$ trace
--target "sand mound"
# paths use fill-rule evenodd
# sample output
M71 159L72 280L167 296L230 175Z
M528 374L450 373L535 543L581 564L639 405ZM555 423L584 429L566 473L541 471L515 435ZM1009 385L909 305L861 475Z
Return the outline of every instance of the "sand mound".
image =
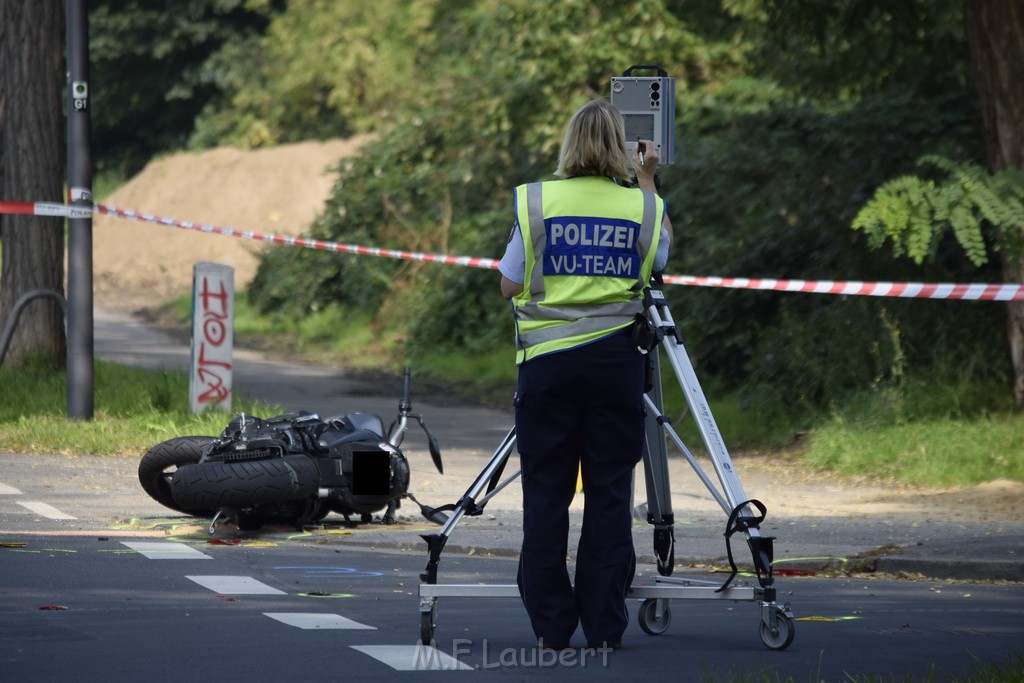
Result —
M266 233L295 235L303 231L321 211L337 177L334 168L339 160L355 153L367 138L300 143L250 151L222 148L196 153L182 153L150 162L143 171L101 202L105 205L180 220ZM190 292L193 263L211 261L234 266L236 290L247 286L255 273L257 262L254 252L275 247L250 240L116 218L97 214L94 219L94 294L96 307L110 310L131 311L156 305Z

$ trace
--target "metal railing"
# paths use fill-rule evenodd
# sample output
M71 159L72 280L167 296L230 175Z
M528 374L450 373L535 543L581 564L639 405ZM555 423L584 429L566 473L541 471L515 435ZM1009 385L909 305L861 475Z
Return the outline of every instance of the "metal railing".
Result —
M13 337L23 309L34 300L45 297L54 300L60 306L65 323L65 330L67 322L67 304L64 296L57 291L46 289L37 289L22 295L15 303L9 315L0 339L0 367L3 364L8 348Z

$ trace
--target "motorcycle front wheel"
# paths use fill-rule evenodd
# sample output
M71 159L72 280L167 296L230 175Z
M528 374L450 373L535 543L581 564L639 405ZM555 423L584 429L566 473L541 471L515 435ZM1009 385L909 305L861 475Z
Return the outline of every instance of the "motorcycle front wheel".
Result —
M143 489L157 502L173 510L198 517L213 517L217 508L193 507L177 503L172 495L171 480L179 467L199 463L204 447L217 438L210 436L185 436L171 439L155 446L145 453L140 462L138 470L138 478Z

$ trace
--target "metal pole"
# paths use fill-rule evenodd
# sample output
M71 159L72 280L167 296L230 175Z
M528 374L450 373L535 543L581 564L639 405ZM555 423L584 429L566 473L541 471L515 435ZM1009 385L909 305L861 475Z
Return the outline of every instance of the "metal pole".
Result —
M67 398L67 415L69 419L92 420L94 407L93 361L94 349L92 223L91 211L84 211L81 216L68 218ZM70 205L92 210L92 165L91 160L88 67L88 41L87 0L66 0L66 37L68 93L67 106L67 180Z

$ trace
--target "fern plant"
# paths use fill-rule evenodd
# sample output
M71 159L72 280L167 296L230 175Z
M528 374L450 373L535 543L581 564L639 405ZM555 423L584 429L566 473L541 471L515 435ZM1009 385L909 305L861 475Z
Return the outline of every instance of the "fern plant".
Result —
M882 185L854 218L851 228L864 231L872 248L879 248L891 239L894 256L908 256L919 264L934 256L942 237L950 230L972 264L979 266L987 263L989 256L982 228L987 224L995 228L993 249L1009 257L1019 255L1024 244L1024 170L1010 169L993 174L974 163L958 163L941 156L929 155L918 160L918 167L931 167L935 172L926 177L902 176Z

